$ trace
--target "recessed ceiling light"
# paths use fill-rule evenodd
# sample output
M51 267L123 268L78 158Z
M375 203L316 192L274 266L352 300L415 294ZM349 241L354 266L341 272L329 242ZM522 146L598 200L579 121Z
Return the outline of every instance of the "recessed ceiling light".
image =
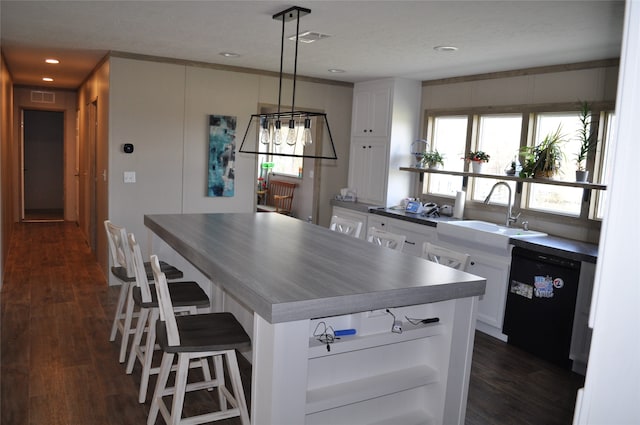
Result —
M458 50L458 47L452 46L442 45L440 46L436 46L433 48L435 51L442 52L454 52Z
M42 80L48 82L53 82L54 80L53 78L49 77L43 77Z
M45 60L46 63L51 64L59 64L59 60L53 58L49 58Z
M329 69L328 71L331 73L344 73L347 71L340 69Z
M233 58L240 57L241 55L237 53L229 52L221 52L219 54L227 58Z
M311 31L306 31L298 34L298 41L305 43L310 43L326 38L330 37L330 35ZM295 34L288 37L289 40L294 41L297 39Z

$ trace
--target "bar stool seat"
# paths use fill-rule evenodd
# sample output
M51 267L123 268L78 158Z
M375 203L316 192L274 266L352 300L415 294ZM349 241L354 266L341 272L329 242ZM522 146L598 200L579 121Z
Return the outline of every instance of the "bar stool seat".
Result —
M160 261L160 267L167 277L167 280L174 280L183 278L183 272L175 267L163 261ZM135 276L128 276L127 269L121 266L112 266L111 269L112 274L118 279L124 282L135 282ZM150 264L149 262L145 262L144 265L148 280L151 281L153 280L153 275Z

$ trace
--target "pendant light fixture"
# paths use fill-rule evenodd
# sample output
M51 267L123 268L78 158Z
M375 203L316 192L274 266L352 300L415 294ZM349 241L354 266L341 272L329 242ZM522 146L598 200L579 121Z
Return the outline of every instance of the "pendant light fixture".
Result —
M335 147L327 119L327 114L295 109L295 103L298 51L300 27L300 18L310 13L310 9L294 6L272 16L273 19L282 22L279 83L277 113L265 113L252 115L239 150L240 153L265 154L276 156L327 159L337 159ZM296 20L294 68L292 78L292 91L291 112L285 112L281 110L285 36L285 23ZM301 149L295 149L297 144L302 144ZM290 152L284 152L287 145ZM314 136L318 143L313 143Z

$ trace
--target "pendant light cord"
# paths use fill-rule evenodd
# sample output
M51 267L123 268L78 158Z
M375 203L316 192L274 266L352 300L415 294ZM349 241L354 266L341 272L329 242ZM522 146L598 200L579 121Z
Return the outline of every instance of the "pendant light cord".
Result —
M295 42L294 68L293 79L292 104L291 110L292 114L291 119L293 119L293 113L295 109L295 96L296 90L297 70L298 48L299 29L300 17L300 11L298 8L297 13L296 35Z
M279 120L279 115L281 111L281 105L282 87L283 71L284 49L285 27L285 16L283 13L282 18L282 27L281 42L280 63L279 84L278 107L278 115L277 119Z

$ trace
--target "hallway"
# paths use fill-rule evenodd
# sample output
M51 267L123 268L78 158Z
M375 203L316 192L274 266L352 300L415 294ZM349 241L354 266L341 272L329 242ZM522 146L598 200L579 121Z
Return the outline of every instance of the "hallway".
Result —
M140 404L136 400L141 369L137 366L132 375L125 375L124 366L118 363L118 344L107 341L119 287L108 287L96 262L76 225L71 223L24 223L15 225L7 261L1 297L1 408L0 424L5 425L136 425L145 423L150 403ZM496 424L562 425L571 423L577 388L582 387L583 377L556 367L490 337L477 332L467 414L467 425ZM205 394L196 396L186 403L190 409L196 410L213 399ZM249 391L251 370L247 362L241 362L245 392ZM236 424L236 420L226 420L220 424ZM156 380L152 377L149 385L152 389Z

